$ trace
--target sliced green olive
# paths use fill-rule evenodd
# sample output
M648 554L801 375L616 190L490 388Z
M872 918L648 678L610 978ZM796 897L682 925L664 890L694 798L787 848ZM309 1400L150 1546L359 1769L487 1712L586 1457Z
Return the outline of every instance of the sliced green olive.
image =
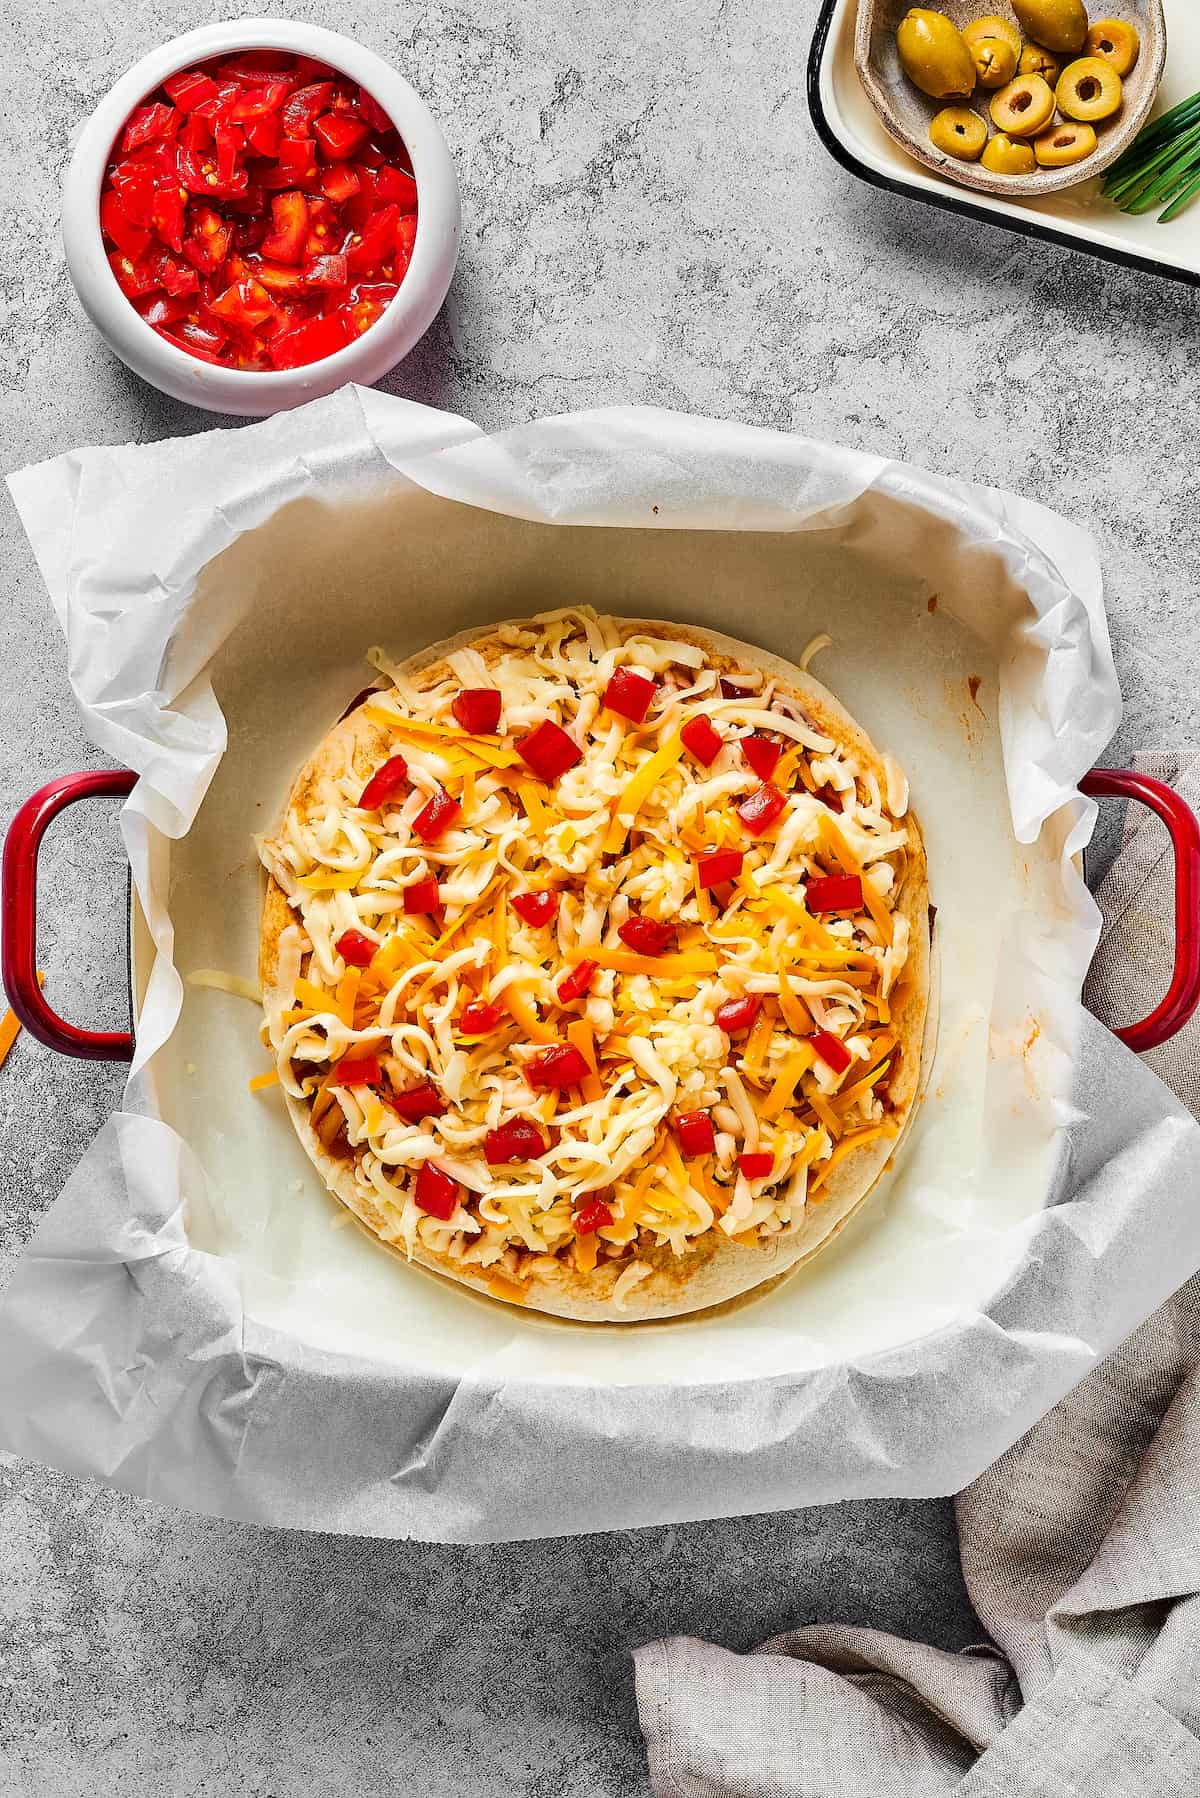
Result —
M1140 52L1140 40L1138 31L1132 24L1116 19L1105 19L1090 26L1085 42L1087 56L1101 58L1110 63L1120 77L1124 78L1134 66Z
M968 107L948 107L939 112L931 121L929 134L934 146L960 161L977 161L987 141L988 134L985 119Z
M982 154L982 166L993 173L1012 176L1022 176L1036 173L1037 161L1033 150L1028 143L1014 140L1002 131L991 138Z
M1034 140L1033 148L1037 161L1041 166L1049 168L1068 166L1082 161L1097 148L1097 134L1091 124L1067 121L1052 128Z
M1020 33L1012 22L998 15L985 15L963 28L962 34L966 42L973 47L980 39L997 38L1009 44L1015 57L1019 57L1022 49L1022 39Z
M990 107L991 117L997 129L1011 136L1032 137L1044 130L1054 117L1055 95L1043 78L1036 75L1018 76L993 96Z
M1123 96L1122 80L1110 63L1100 57L1085 57L1072 62L1060 76L1055 92L1058 109L1071 119L1092 122L1108 118L1120 109Z

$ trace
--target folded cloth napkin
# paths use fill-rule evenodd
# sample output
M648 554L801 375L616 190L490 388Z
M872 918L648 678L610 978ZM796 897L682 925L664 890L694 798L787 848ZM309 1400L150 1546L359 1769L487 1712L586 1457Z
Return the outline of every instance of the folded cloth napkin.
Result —
M635 1654L638 1704L656 1798L932 1798L1196 1798L1200 1791L1200 1276L1195 1277L956 1501L964 1578L993 1644L955 1655L863 1628L818 1625L773 1638L745 1657L688 1637L652 1642ZM1146 1014L1164 990L1170 967L1173 868L1164 833L1141 807L1131 808L1120 853L1097 893L1106 921L1085 997L1097 1014L1115 1023ZM1200 1117L1200 1022L1148 1057L1157 1071ZM1134 766L1167 780L1200 810L1200 756L1145 755Z

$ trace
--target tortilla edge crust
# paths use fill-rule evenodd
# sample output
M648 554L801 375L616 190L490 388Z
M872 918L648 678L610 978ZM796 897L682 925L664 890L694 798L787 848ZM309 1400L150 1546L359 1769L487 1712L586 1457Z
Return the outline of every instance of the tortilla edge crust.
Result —
M836 1167L809 1208L802 1227L787 1238L752 1247L710 1230L682 1260L666 1246L638 1254L654 1271L634 1287L622 1310L613 1307L610 1294L628 1259L581 1274L567 1265L525 1277L519 1307L579 1322L630 1323L670 1318L712 1308L779 1280L828 1245L870 1195L907 1129L922 1086L923 1041L930 1018L930 960L929 901L925 852L919 822L910 809L908 863L895 903L910 925L910 957L893 996L892 1024L900 1051L899 1087L891 1093L896 1134L864 1145ZM617 619L624 636L665 636L702 647L722 671L752 666L779 680L819 727L849 747L883 780L882 758L859 724L821 683L772 654L716 632L654 620ZM330 730L295 779L285 809L302 806L315 781L357 765L365 776L389 734L365 715L365 701ZM369 1232L407 1258L405 1248L384 1238L385 1219L358 1187L348 1166L324 1148L309 1123L309 1106L285 1093L285 1102L300 1141L327 1186ZM416 654L399 666L409 679L425 674L430 685L445 674L440 665L451 651L470 644L492 660L508 647L496 641L499 624L486 631L471 630ZM268 875L260 941L260 972L265 990L274 983L280 933L295 917L280 886ZM496 1301L490 1282L496 1275L415 1244L412 1261Z

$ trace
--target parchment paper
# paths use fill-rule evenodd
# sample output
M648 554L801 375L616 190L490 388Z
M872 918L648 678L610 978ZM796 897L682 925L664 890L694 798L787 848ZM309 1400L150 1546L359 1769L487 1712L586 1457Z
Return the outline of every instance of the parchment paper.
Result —
M1078 1007L1098 917L1073 863L1095 816L1073 787L1110 738L1120 711L1095 555L1085 535L1039 508L873 458L751 428L624 408L543 421L487 439L464 421L358 389L251 428L148 447L83 451L13 477L12 487L67 639L70 678L95 741L142 775L122 822L149 935L139 979L138 1054L122 1111L106 1126L31 1243L0 1310L0 1444L188 1507L280 1524L445 1539L504 1539L789 1507L838 1497L951 1492L970 1480L1200 1263L1200 1133L1169 1093ZM249 836L272 819L292 770L360 686L369 642L401 653L468 623L579 601L711 623L794 656L819 627L836 637L824 676L909 770L929 840L944 984L941 1045L927 1102L883 1190L831 1252L767 1299L692 1323L631 1330L560 1327L473 1298L405 1266L339 1220L273 1100L248 1096L245 1078L264 1067L252 1006L179 980L200 964L253 973L258 883Z

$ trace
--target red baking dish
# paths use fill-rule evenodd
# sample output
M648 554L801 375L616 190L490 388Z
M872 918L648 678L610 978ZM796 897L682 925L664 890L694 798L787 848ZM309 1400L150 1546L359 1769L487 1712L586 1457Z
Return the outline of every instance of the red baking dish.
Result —
M92 1031L70 1024L51 1007L40 988L36 973L38 851L48 825L67 807L86 798L129 795L138 778L131 771L118 769L62 775L35 792L17 811L5 840L0 885L3 984L14 1013L31 1033L50 1048L73 1057L96 1060L131 1060L135 1039L130 1031ZM1165 825L1172 841L1175 867L1175 961L1169 989L1153 1012L1141 1021L1117 1028L1115 1034L1138 1054L1159 1046L1181 1031L1200 1005L1200 821L1177 793L1162 781L1128 770L1095 769L1080 784L1088 796L1136 801L1152 809Z

